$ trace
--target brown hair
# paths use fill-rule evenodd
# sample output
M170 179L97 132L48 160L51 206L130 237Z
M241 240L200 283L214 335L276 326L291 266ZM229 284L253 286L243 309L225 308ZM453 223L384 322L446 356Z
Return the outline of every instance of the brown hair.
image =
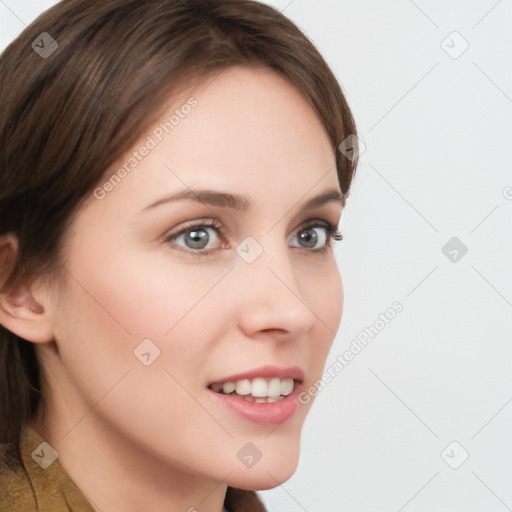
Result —
M0 259L0 284L5 290L43 275L58 275L63 263L63 240L74 214L101 179L107 167L135 142L158 111L158 107L176 87L234 65L264 65L280 73L300 90L318 114L332 142L341 192L347 197L357 165L357 158L347 158L335 148L349 135L356 136L355 123L338 82L319 52L296 25L272 7L250 0L64 0L41 15L8 46L0 57L0 236L11 232L19 242L15 261L8 265ZM0 441L4 454L0 463L13 468L20 464L19 441L22 425L35 414L41 397L40 370L33 343L24 340L0 325ZM57 42L52 44L46 33Z

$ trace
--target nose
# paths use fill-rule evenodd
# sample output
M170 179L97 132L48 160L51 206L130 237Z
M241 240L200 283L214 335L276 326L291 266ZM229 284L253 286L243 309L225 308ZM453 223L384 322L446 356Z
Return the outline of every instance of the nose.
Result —
M304 291L307 286L310 290L315 284L300 274L299 270L290 259L286 248L271 251L268 246L257 259L251 263L240 260L235 271L237 281L239 288L238 320L239 326L246 336L253 337L263 334L275 336L282 340L295 339L308 332L314 325L316 318L315 314L307 303Z

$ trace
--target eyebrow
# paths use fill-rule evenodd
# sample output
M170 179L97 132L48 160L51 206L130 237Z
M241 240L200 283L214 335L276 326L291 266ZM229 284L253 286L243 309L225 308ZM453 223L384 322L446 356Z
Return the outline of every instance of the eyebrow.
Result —
M161 205L183 200L190 200L209 205L233 209L237 211L242 212L249 210L251 206L250 200L245 196L212 190L206 189L193 189L189 188L173 194L165 196L145 207L140 213L153 209ZM343 207L345 204L345 198L337 189L329 189L307 201L302 208L304 210L309 210L331 202L340 203Z

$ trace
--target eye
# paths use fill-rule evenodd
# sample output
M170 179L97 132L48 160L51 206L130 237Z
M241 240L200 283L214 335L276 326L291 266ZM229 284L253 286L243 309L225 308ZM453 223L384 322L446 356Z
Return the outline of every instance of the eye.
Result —
M165 241L168 242L178 243L182 239L186 251L197 255L208 254L208 251L217 248L210 245L220 242L219 234L223 232L223 226L212 220L186 226L176 233L172 233L166 237Z
M292 245L295 247L310 249L314 252L326 252L327 247L331 246L333 241L343 240L343 235L338 231L334 225L326 221L317 221L315 220L303 226L296 232L294 236L299 241L299 245Z
M176 245L183 247L184 251L196 256L211 254L216 249L230 247L221 241L219 235L226 236L225 228L215 220L210 220L189 224L177 231L166 236L165 242L171 242ZM306 249L310 249L310 252L319 253L324 253L334 240L342 240L343 236L332 224L326 221L313 220L299 228L295 233L293 237L299 241L299 245L292 244L292 247L296 247Z

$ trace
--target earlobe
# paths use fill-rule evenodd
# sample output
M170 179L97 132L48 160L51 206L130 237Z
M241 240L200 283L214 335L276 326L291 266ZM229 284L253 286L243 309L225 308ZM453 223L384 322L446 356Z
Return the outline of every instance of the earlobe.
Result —
M0 278L0 323L7 329L22 338L37 343L53 341L53 332L50 319L43 305L37 301L29 287L25 285L20 285L10 289L2 289L2 285L6 280L4 274ZM16 239L11 235L0 236L0 260L2 270L12 269L14 259L18 245Z

